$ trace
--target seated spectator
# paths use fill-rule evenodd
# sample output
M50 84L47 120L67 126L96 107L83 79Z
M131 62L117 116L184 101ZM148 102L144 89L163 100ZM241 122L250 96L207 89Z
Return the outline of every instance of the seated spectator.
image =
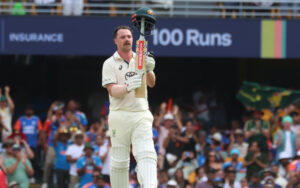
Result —
M99 170L94 170L92 175L93 181L84 185L83 188L109 188L109 187L106 183L103 176L101 174Z
M182 168L178 168L175 173L174 175L174 179L179 187L181 188L185 188L188 184L187 180L185 180L183 172L183 169Z
M195 145L196 155L197 160L198 164L199 167L203 166L205 163L205 153L206 153L210 150L209 147L209 146L206 141L206 132L204 131L199 131L198 134L197 144Z
M246 178L243 178L240 180L241 188L249 188L248 180Z
M258 146L258 142L255 142L254 140L250 146L249 151L245 159L243 166L247 168L247 172L246 176L249 181L250 177L256 172L258 172L268 167L268 158L266 154L262 152L260 152L260 148Z
M15 2L13 5L11 15L26 15L26 11L24 5L23 6L22 2Z
M199 167L201 168L198 168L194 171L196 171L196 184L203 182L206 182L208 180L206 175L205 172L205 168L203 167Z
M272 162L270 166L270 169L271 171L274 175L275 180L275 184L277 184L283 188L285 188L288 183L286 179L281 176L279 176L279 163L277 162Z
M291 161L293 162L289 163L288 168L288 172L289 176L293 176L291 175L298 173L296 172L300 170L300 151L298 151L296 157Z
M206 159L204 167L207 169L216 169L214 170L218 173L222 173L222 167L223 165L221 161L217 159L217 155L215 151L213 150L212 150L208 152L206 156Z
M20 188L28 188L29 186L29 176L33 176L34 172L34 171L29 160L24 156L21 155L21 149L20 145L14 144L12 147L13 152L13 156L10 157L6 159L4 163L7 173L7 174L8 183L15 181L19 184Z
M98 121L96 121L92 123L89 129L86 133L86 142L90 142L94 144L95 140L96 142L96 137L101 134L102 130L101 123ZM97 152L96 150L95 152Z
M277 147L276 158L276 160L285 159L289 159L294 158L294 157L296 153L296 136L295 132L291 131L291 126L293 122L292 118L289 116L285 116L282 120L283 129L278 131L275 136L275 137L274 141Z
M260 176L259 172L254 172L256 173L253 173L249 179L250 179L249 186L249 188L261 188L262 185L260 183Z
M206 182L199 182L196 187L197 188L213 188L213 181L215 178L215 176L216 170L212 168L208 168L207 170L206 168L207 180Z
M79 178L77 173L76 164L77 160L82 156L84 148L84 134L81 130L77 130L73 136L72 135L72 140L73 144L68 147L66 152L67 160L70 164L70 169L69 173L70 177L70 188L74 188L77 183L79 182Z
M169 180L168 172L165 170L160 170L158 173L158 188L166 188L167 186L167 184Z
M236 172L240 172L243 168L243 165L241 161L240 163L239 159L238 161L240 153L238 149L234 148L236 149L232 149L230 153L231 159L231 161L224 163L223 168L224 169L225 169L230 166L234 168Z
M233 148L234 148L238 149L240 154L239 156L242 158L246 157L248 149L249 144L245 142L244 141L244 135L242 130L241 129L237 129L234 131L234 135L233 133L231 133L230 138L230 143L227 149L228 153L230 153Z
M253 118L249 120L246 122L244 127L245 129L245 136L247 140L248 138L248 143L250 144L255 141L256 141L259 143L260 143L261 150L264 152L268 150L267 141L270 135L270 126L269 122L262 119L263 112L257 110L253 112Z
M169 169L168 172L170 176L171 177L176 176L176 173L178 169L181 169L182 173L183 171L183 176L184 180L188 180L188 176L197 169L198 166L197 161L193 152L185 151L182 154L181 158L177 163L175 167ZM180 184L179 182L176 183Z
M1 136L2 140L6 139L12 132L12 124L11 124L13 112L14 112L15 106L14 102L10 95L10 88L9 86L5 86L4 89L4 95L2 95L2 91L0 87L0 114L1 118L0 119L2 123L1 124L4 129L4 131L2 130Z
M92 144L90 143L86 143L84 148L84 152L85 152L84 156L78 159L76 163L77 171L78 174L80 178L80 187L81 187L90 182L92 182L92 173L94 170L98 170L100 171L102 167L102 163L100 158L97 156L93 155L94 150Z
M276 185L275 179L277 175L270 170L270 168L268 168L260 172L261 173L260 175L262 180L261 183L263 186L264 187L280 188L281 188L281 186L277 184Z
M63 8L63 15L68 16L74 15L75 16L79 16L83 14L84 2L84 0L62 0Z
M53 143L56 154L56 158L54 167L57 180L57 184L59 188L64 188L68 187L69 183L69 173L70 165L67 161L66 153L68 146L68 142L70 135L70 133L68 129L66 128L61 128L56 132L54 136Z

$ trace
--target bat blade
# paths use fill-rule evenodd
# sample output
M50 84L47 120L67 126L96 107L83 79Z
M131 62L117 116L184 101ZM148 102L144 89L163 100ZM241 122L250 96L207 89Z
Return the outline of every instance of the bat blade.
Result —
M137 49L136 47L137 56L135 60L137 74L143 74L142 80L142 86L139 88L135 89L135 97L138 98L146 98L147 96L146 78L146 74L144 74L146 72L145 67L145 55L147 51L147 41L143 39L139 39L137 42Z

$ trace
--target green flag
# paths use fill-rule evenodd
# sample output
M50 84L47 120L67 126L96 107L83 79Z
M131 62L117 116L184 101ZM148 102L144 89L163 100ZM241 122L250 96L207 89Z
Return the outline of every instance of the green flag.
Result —
M290 90L282 88L266 86L266 87L261 86L257 83L244 81L241 88L240 89L236 96L238 100L244 104L246 106L257 109L267 109L277 107L286 107L294 102L299 99L300 99L300 90Z

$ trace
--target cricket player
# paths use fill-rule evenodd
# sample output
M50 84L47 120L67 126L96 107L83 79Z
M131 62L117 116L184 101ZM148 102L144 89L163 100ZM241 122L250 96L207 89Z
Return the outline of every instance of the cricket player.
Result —
M112 188L128 188L129 184L129 176L130 146L132 143L133 154L137 162L137 174L139 182L143 188L157 188L157 156L154 148L154 144L152 138L152 127L153 117L149 109L147 98L135 98L135 89L141 87L142 83L142 75L135 73L135 57L137 54L132 51L132 46L133 42L132 31L128 26L118 26L114 32L114 43L118 50L109 58L104 62L102 76L102 85L108 90L110 102L110 109L108 121L109 127L109 133L111 137L112 148L111 149L111 156L110 177ZM155 75L153 71L155 66L155 60L151 57L147 56L145 61L147 78L147 85L152 88L155 86Z

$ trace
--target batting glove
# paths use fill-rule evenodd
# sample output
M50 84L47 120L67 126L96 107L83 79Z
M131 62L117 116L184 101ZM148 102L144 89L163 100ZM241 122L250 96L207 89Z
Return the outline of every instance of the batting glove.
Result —
M130 92L135 89L141 87L142 83L142 76L140 75L135 75L131 77L126 81L127 89L126 87L128 93L129 92Z
M154 70L155 66L155 61L153 57L147 56L146 57L146 71L149 72Z

